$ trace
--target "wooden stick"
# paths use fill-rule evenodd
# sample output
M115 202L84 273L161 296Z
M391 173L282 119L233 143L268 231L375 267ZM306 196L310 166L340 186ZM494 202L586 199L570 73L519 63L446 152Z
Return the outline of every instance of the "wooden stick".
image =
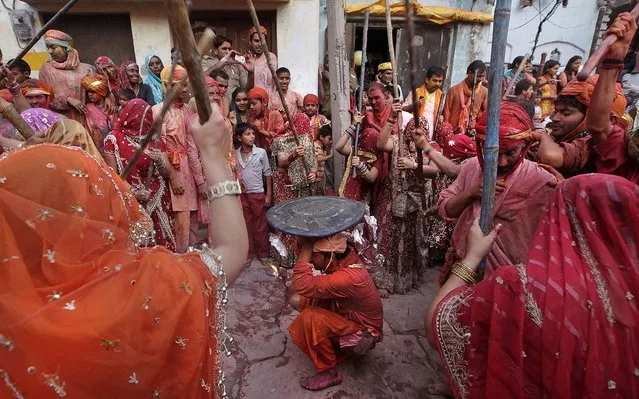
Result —
M295 126L282 89L276 74L275 66L273 65L266 39L260 28L261 26L252 0L247 0L248 5L253 24L260 38L262 48L265 56L275 85L287 118L289 123L289 127L293 134L296 145L299 146L300 144L298 133ZM306 179L308 180L309 170L308 169L305 162L301 162L304 168ZM308 181L306 182L311 186Z
M155 134L159 134L166 114L182 89L186 84L188 79L188 75L184 75L176 85L171 86L165 95L162 108L160 113L153 123L151 127L140 143L140 145L135 154L120 174L120 177L124 180L132 168L137 162L141 154L146 148ZM198 48L202 49L207 47L210 40L211 42L211 33L201 36ZM173 65L170 75L170 80L173 80L175 65ZM171 85L171 81L167 85Z
M390 0L385 0L386 24L387 36L391 65L393 72L393 79L394 99L399 100L398 73L396 59L396 55L393 40L392 29L393 31L390 9ZM401 129L402 124L402 112L400 111L397 118L397 123L399 127L398 132L398 139L399 143L403 143L403 129ZM404 157L403 145L399 145L399 158Z
M537 72L535 75L536 83L535 81L535 86L534 91L536 99L542 96L538 95L540 86L540 81L541 77L543 74L543 69L544 69L547 56L547 53L542 53L540 61Z
M365 68L367 59L366 55L367 49L367 41L370 11L366 10L364 18L363 38L362 47L362 55L360 69L359 95L358 102L358 111L361 115L363 104L363 96L365 80ZM361 124L359 122L356 126L355 136L354 140L353 157L358 157L358 147L361 128ZM352 172L352 176L354 179L357 175L356 167L353 165Z
M53 24L61 17L67 13L79 0L70 0L67 4L54 15L38 32L31 40L12 61L12 62L7 65L8 69L10 69L16 65L18 61L22 59L33 47Z
M412 92L413 114L415 129L419 129L419 119L420 117L416 90L417 88L416 84L417 66L415 59L415 37L416 37L414 25L414 10L411 0L405 0L406 16L406 24L411 42L408 47L409 51L409 59L410 71L409 75L410 87ZM423 211L426 211L427 205L425 193L425 188L423 184L424 179L423 172L423 155L422 151L418 149L417 152L417 162L418 166L416 172L420 189L420 193Z
M35 134L31 128L20 115L17 111L12 104L1 98L0 99L0 113L2 114L3 118L8 120L16 129L21 136L26 140Z
M513 78L509 84L502 99L505 100L511 93L516 83L517 79L520 75L528 60L530 56L530 53L526 53L515 74Z
M180 51L184 65L190 80L197 108L200 124L204 124L209 120L211 113L211 106L204 74L201 64L201 56L198 51L190 23L186 3L182 0L165 0L170 25L172 29L177 46Z
M476 97L477 82L478 70L476 69L474 70L473 85L471 95L471 100L469 110L469 116L467 124L466 135L472 138L476 135L473 132L472 125L473 119L473 114Z
M577 78L580 82L586 80L589 76L599 64L609 49L617 42L618 38L616 35L611 35L604 39L600 47L591 55L583 66L581 71L577 74ZM634 7L630 13L635 19L639 19L639 3Z

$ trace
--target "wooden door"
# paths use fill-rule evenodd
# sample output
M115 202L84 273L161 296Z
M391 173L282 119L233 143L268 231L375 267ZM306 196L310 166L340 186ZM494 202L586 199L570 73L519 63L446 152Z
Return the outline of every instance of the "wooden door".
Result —
M109 57L118 65L123 61L127 59L135 60L135 55L129 14L68 14L63 16L50 28L60 30L70 35L74 41L74 47L78 50L81 62L92 65L99 56L105 55ZM43 13L42 18L45 23L49 21L54 14L50 13Z

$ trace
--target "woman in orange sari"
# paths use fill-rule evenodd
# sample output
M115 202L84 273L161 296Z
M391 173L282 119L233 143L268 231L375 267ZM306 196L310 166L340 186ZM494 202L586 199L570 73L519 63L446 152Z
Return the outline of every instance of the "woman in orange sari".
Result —
M174 254L162 247L137 249L150 235L151 223L125 184L107 166L77 149L48 144L25 147L0 157L0 291L0 386L0 397L54 398L65 397L90 398L211 398L222 395L216 388L224 386L219 351L226 350L223 306L227 285L236 279L243 266L248 249L246 232L239 201L227 191L210 202L215 230L225 232L214 236L212 249L182 255ZM203 157L207 185L216 187L229 186L231 177L224 160L230 138L218 107L214 106L212 120L201 126L194 120L193 133Z

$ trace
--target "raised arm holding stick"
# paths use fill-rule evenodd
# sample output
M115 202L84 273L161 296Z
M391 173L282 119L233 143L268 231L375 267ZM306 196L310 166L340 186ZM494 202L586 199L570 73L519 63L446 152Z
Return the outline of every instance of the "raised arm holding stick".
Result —
M365 80L365 70L367 58L366 54L367 50L367 40L370 11L366 10L364 18L363 38L362 49L362 54L360 70L360 79L358 91L357 111L361 116L363 104L363 96ZM358 151L361 128L361 123L357 121L356 126L353 150L353 158L358 157ZM353 178L357 176L357 171L355 166L352 167L352 176Z

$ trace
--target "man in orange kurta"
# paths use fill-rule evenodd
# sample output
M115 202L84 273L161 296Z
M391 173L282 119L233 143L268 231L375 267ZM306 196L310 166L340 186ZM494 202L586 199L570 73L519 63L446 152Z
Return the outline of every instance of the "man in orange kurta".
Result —
M293 341L311 358L318 373L314 376L302 379L300 383L303 388L310 390L319 390L342 383L342 378L336 366L350 355L361 356L368 352L381 340L383 324L383 309L381 300L377 290L363 263L354 249L347 245L345 234L339 234L313 242L307 239L303 244L292 276L292 287L295 293L291 299L291 304L302 311L289 327L289 332ZM313 276L312 268L323 271L320 276Z
M475 130L475 123L478 116L482 112L487 110L487 100L488 92L487 88L483 87L482 83L486 76L486 66L481 60L475 60L467 67L467 77L460 83L452 87L448 92L443 112L444 121L451 123L454 129L454 134L465 134L468 127L469 117L471 120L471 129ZM475 71L477 71L477 76L475 89L475 101L471 110L472 90Z

